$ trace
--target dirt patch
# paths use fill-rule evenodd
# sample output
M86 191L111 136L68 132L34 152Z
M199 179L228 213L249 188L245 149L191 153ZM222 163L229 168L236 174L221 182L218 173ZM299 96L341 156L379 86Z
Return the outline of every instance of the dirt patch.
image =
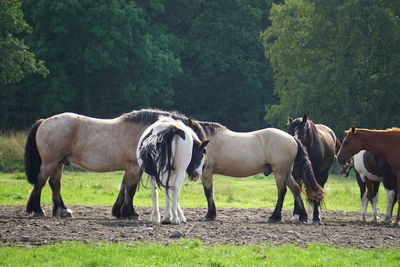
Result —
M358 213L331 211L324 211L322 225L302 224L290 222L290 211L284 211L283 216L285 222L272 224L265 221L272 211L267 209L219 209L217 220L212 222L202 222L198 221L206 214L206 209L199 209L187 208L183 209L188 222L180 225L154 225L149 222L150 208L137 208L143 219L139 221L116 219L111 216L111 207L85 207L79 206L71 207L74 213L74 218L66 218L62 219L49 217L51 210L50 206L43 207L48 217L38 218L28 216L24 211L24 207L18 206L0 206L0 242L4 245L14 244L41 245L70 240L87 242L98 241L124 242L139 241L162 242L174 242L179 237L200 239L206 244L268 244L273 245L294 244L302 246L315 242L343 247L370 249L382 247L387 248L400 249L400 227L381 223L363 223L358 221Z

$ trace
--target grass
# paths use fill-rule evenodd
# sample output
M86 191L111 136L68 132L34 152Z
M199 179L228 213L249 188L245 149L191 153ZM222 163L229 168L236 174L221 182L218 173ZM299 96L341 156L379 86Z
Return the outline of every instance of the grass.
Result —
M274 208L277 196L275 181L273 175L266 177L262 175L258 175L243 179L233 178L215 175L214 180L215 201L217 208ZM64 172L62 180L62 195L67 206L74 205L85 205L92 206L97 205L112 206L117 196L119 185L122 179L123 172L103 173L75 172ZM325 205L327 210L360 211L360 203L359 190L354 175L344 179L338 175L331 175L325 187L327 191ZM14 173L12 174L0 174L0 203L4 205L24 205L32 186L26 181L24 173ZM190 182L186 179L181 188L180 202L183 207L206 207L207 205L201 182ZM145 178L134 199L134 205L141 207L151 207L150 189ZM45 185L42 196L42 204L51 204L51 193L50 186ZM378 204L382 211L386 208L386 192L381 185ZM289 190L284 203L284 209L293 209L293 198ZM159 198L162 205L165 196L161 193Z
M0 132L0 171L4 172L23 171L24 169L23 161L24 159L24 151L26 139L26 133L22 132L5 132L7 133Z
M199 240L181 240L177 243L166 245L156 244L134 243L126 244L98 243L86 244L71 242L33 248L11 247L4 247L0 249L0 257L4 266L194 266L198 265L203 266L398 266L400 255L399 251L389 250L365 251L357 249L339 249L323 245L311 245L306 248L300 248L293 245L288 245L281 247L274 247L266 245L253 246L249 245L238 246L226 245L204 246Z
M316 244L311 244L306 248L301 248L291 245L276 247L265 245L244 245L240 246L226 245L205 246L199 240L181 240L176 243L167 245L151 243L89 243L69 242L30 248L14 246L0 247L0 266L122 266L191 266L195 265L216 266L368 266L398 266L400 259L400 251L381 249L374 251L365 251L358 249L345 249ZM266 177L259 175L243 179L237 179L216 175L214 179L215 201L218 208L274 208L276 199L276 188L273 175ZM99 205L111 206L115 201L123 172L106 173L64 172L62 180L62 195L67 206L76 205L94 206ZM327 195L325 202L327 210L360 211L359 190L353 173L349 178L343 178L337 175L331 175L326 185ZM24 205L32 187L21 172L12 174L0 174L0 204L5 205ZM201 183L185 180L181 192L181 206L186 207L207 207ZM149 187L141 186L134 200L134 206L147 207L151 206ZM51 204L51 190L46 184L42 196L42 204ZM386 205L385 189L381 188L379 195L381 209L385 209ZM293 209L293 199L288 192L283 209ZM163 193L159 198L163 201Z

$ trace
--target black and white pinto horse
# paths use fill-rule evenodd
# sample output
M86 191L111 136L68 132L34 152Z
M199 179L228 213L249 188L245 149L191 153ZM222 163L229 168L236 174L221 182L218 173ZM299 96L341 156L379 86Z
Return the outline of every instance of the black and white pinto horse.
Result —
M304 115L302 118L291 119L289 116L288 121L288 133L300 140L307 150L309 158L312 164L314 174L319 185L323 188L327 180L329 173L329 171L334 161L336 152L340 147L340 142L332 130L327 126L320 124L315 124ZM313 214L313 224L321 224L320 211L320 201L313 201L312 203L308 202L310 210L313 205L313 209L308 212ZM293 220L298 220L299 214L299 209L295 202L295 206L293 214ZM294 168L293 175L297 182L298 180L298 174L301 170Z
M205 147L209 141L201 142L192 129L187 126L181 121L175 120L170 117L161 117L158 121L149 126L143 133L138 144L136 153L139 165L143 171L148 174L151 186L151 191L153 206L151 216L151 221L155 223L160 223L160 215L158 207L158 194L156 185L165 188L165 193L166 199L164 211L161 223L166 223L179 224L187 221L180 207L179 200L180 187L185 177L186 170L191 180L197 180L201 176L203 165L205 161ZM170 198L169 192L171 192L172 204ZM193 123L189 120L189 124Z
M379 218L377 205L378 201L378 194L380 183L382 182L387 192L387 207L384 218L384 222L391 222L391 218L394 205L396 201L395 196L395 192L393 186L392 172L390 166L386 160L366 150L363 150L358 153L343 166L342 171L342 176L347 177L351 168L355 168L356 177L360 190L362 209L360 220L364 222L366 221L367 206L369 201L371 203L373 211L373 222L378 222Z

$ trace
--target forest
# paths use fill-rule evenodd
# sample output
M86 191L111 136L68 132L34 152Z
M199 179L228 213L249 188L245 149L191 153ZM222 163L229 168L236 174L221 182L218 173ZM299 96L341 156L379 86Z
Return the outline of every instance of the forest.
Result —
M313 121L330 126L340 137L351 126L380 129L400 126L399 94L400 86L400 0L288 0L284 1L260 0L0 0L0 130L26 130L37 119L68 111L101 118L113 118L123 113L142 108L155 108L178 111L199 120L216 121L234 130L246 131L269 127L285 128L288 116L297 117L307 114Z

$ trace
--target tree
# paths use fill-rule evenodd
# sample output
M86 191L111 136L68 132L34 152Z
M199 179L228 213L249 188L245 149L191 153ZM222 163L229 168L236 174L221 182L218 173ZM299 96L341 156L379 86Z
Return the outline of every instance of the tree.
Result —
M31 31L30 27L24 20L20 1L16 0L0 0L0 83L5 84L10 84L20 82L28 73L37 73L45 76L48 72L42 61L36 60L35 55L31 52L29 50L24 41L23 36L27 34ZM6 87L2 86L0 89Z
M263 121L264 105L276 101L272 95L273 82L270 68L263 55L263 50L260 38L260 32L268 25L267 14L271 1L229 0L192 1L184 0L168 1L163 20L174 35L178 37L176 52L181 60L184 74L177 77L175 84L175 107L180 110L199 119L217 121L233 129L240 130L246 130L257 129L265 127L265 121Z
M300 116L305 113L311 116L314 120L331 126L340 133L354 124L358 126L373 128L385 128L400 124L400 117L395 99L400 92L400 57L398 53L400 46L400 28L398 16L399 6L390 1L356 0L347 1L343 0L330 1L288 0L284 5L274 6L271 12L272 26L264 32L265 53L273 66L276 83L276 93L280 98L280 104L267 107L266 120L283 128L287 115Z

